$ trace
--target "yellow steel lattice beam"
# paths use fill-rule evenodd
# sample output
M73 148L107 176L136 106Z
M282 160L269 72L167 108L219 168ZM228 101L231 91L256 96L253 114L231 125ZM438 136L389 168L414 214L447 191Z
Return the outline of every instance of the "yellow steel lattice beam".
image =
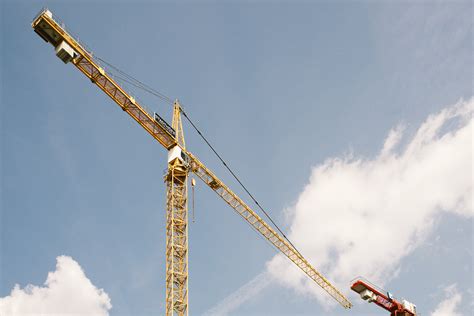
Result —
M270 226L241 199L203 164L193 154L186 152L190 159L191 170L202 180L257 231L263 236L282 253L297 266L308 276L313 280L340 304L345 308L350 308L352 305L350 301L318 271L295 249L279 234Z
M167 220L166 229L166 279L165 316L171 316L173 315L184 316L188 315L188 221L187 198L187 183L188 167L179 159L175 159L168 164L168 172L165 178L167 185L167 212L166 216Z
M45 41L50 42L55 48L63 42L67 43L74 51L76 55L72 61L75 66L104 92L118 105L143 127L148 133L167 149L172 148L176 143L176 139L164 126L160 125L144 107L142 106L117 83L110 75L106 73L94 59L91 53L88 51L60 25L48 10L43 10L35 19L32 23L33 28Z

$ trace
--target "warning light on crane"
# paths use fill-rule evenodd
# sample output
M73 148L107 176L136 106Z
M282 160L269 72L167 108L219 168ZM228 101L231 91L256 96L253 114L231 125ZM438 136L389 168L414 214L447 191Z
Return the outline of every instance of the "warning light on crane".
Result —
M351 289L359 294L361 298L369 303L374 303L380 307L390 312L390 316L417 316L416 311L416 305L405 300L401 300L400 302L389 292L384 291L363 278L358 278L352 282Z

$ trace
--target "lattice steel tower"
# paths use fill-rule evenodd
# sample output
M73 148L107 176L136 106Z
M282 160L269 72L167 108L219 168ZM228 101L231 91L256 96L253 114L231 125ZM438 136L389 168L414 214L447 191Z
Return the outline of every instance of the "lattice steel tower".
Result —
M176 132L176 138L180 147L176 146L169 151L168 162L168 171L165 177L165 181L167 185L166 242L166 315L188 315L188 225L187 180L189 169L189 163L183 159L187 156L182 155L181 148L185 150L185 145L182 125L180 113L181 113L179 102L175 100L173 115L172 127Z

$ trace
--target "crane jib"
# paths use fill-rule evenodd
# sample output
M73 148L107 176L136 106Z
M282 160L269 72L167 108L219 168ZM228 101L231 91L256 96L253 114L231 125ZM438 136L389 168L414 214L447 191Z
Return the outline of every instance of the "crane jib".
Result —
M40 35L42 39L50 43L55 48L56 54L64 63L71 62L86 76L103 91L118 105L134 119L150 134L161 144L168 150L176 145L175 132L162 118L158 121L116 82L104 70L95 60L91 52L86 49L84 45L74 38L65 30L64 26L50 11L45 9L39 14L31 24L36 33Z
M331 296L341 305L345 308L351 308L352 304L343 294L324 277L290 244L256 213L211 171L195 156L189 152L185 152L189 158L191 166L191 170L231 207L258 232L277 249L304 272L310 278Z

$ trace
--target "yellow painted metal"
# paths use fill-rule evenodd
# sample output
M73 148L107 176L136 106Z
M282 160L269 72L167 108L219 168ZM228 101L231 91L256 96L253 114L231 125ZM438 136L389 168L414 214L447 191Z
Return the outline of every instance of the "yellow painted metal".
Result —
M296 265L330 295L345 308L350 308L352 305L350 301L318 271L287 241L270 226L242 200L228 187L191 153L186 152L190 159L191 170L224 200L230 206L240 215L257 231L282 253Z
M179 145L182 149L186 149L185 144L183 128L181 117L181 107L178 100L177 99L174 103L173 111L172 126L176 133L176 140Z
M88 51L75 39L49 14L47 10L43 10L32 23L32 27L41 37L49 42L55 47L63 41L73 48L77 55L73 60L73 64L94 83L111 98L118 105L134 119L150 134L161 144L168 149L172 148L176 143L176 139L163 127L155 121L151 114L130 95L121 88L100 66L94 59L92 54Z
M188 315L188 221L187 198L187 183L188 167L179 159L177 158L168 164L168 172L166 177L167 187L167 212L166 235L166 299L165 310L167 316L174 315Z
M188 315L188 227L187 180L189 169L187 162L180 157L177 157L168 162L168 172L165 178L167 185L167 212L166 235L166 302L165 310L167 316L174 315ZM176 138L184 148L184 136L182 126L180 106L177 100L174 104L172 127L176 132Z
M94 59L93 54L68 33L65 29L52 15L48 10L42 10L32 23L32 27L43 39L49 42L55 47L65 42L74 49L77 54L73 60L73 64L117 104L134 119L153 137L163 146L169 150L178 145L189 159L189 163L178 158L169 162L165 180L167 184L167 213L166 236L166 315L188 315L188 220L187 197L187 178L190 169L213 190L254 228L345 308L349 308L353 305L293 247L257 214L193 155L185 149L185 144L180 112L180 104L176 101L174 105L172 126L177 134L173 136L168 130L157 122L147 110L142 106L107 74Z

